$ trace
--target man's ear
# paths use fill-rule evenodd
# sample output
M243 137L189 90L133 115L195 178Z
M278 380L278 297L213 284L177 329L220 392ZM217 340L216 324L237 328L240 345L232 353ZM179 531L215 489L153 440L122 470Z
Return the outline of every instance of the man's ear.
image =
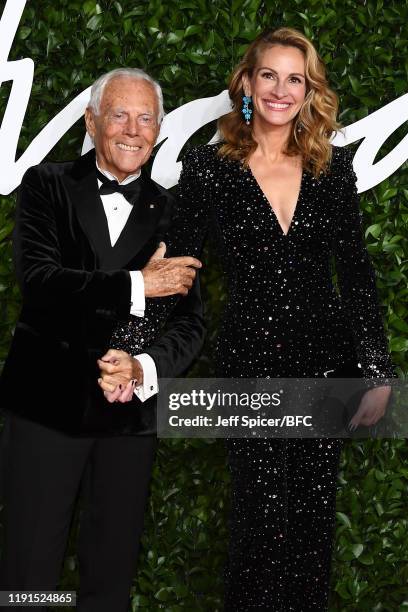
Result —
M96 130L94 115L94 114L93 110L89 107L87 107L85 111L85 119L86 129L91 139L94 140L94 137Z

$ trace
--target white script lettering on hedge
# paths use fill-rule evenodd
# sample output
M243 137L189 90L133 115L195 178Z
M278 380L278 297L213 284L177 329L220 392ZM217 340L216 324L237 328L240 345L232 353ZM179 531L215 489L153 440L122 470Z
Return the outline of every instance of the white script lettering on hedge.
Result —
M34 61L28 58L8 62L10 50L27 0L7 0L0 23L0 87L3 82L12 81L12 87L0 129L0 194L6 195L12 192L20 183L23 175L27 168L42 161L61 138L83 114L89 98L90 88L85 90L75 98L48 123L33 140L21 156L16 160L17 145L30 97L34 73ZM375 186L392 174L408 159L408 134L404 137L396 147L377 163L373 164L376 155L382 145L393 132L408 119L408 94L406 94L344 129L333 138L334 145L345 146L362 139L354 158L354 166L358 179L358 191L363 192ZM181 106L165 116L158 140L162 144L155 158L152 170L152 177L166 188L177 184L182 164L176 160L182 148L193 133L230 110L230 101L226 90L214 97L198 99ZM83 154L93 145L88 138L84 138Z

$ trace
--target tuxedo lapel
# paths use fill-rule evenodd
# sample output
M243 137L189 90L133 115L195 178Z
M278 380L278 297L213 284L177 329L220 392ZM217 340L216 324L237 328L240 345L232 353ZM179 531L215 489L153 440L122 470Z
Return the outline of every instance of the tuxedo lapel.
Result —
M140 195L137 202L133 205L131 213L117 241L112 249L109 261L110 268L119 268L123 267L140 251L154 234L165 209L167 198L147 175L142 168L142 173L139 179L141 182L141 188Z
M96 172L95 151L93 150L77 160L73 167L69 189L69 193L80 224L98 258L99 265L105 269L123 269L142 249L168 215L164 215L168 198L150 178L143 168L140 178L141 184L140 196L134 205L127 221L115 245L111 247L108 225L102 201L99 194Z
M110 239L107 221L102 202L99 195L96 173L95 152L93 150L88 153L77 160L72 171L72 181L69 186L69 193L80 224L100 262L103 257L107 248L110 244Z

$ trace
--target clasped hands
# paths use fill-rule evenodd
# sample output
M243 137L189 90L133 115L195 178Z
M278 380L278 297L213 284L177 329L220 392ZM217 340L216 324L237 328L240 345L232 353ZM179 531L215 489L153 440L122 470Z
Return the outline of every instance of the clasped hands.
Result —
M197 258L186 256L165 258L166 246L164 242L160 242L159 246L148 261L146 265L141 271L143 276L145 297L164 297L179 294L186 296L193 284L197 269L203 266ZM109 402L119 402L124 403L132 400L135 387L143 384L143 370L139 361L122 350L109 349L105 355L97 361L101 374L98 382L103 391L106 398Z
M118 402L125 403L132 399L135 388L143 383L143 370L139 361L124 351L113 349L109 349L105 355L97 361L101 374L98 383L104 392L106 399L110 402Z

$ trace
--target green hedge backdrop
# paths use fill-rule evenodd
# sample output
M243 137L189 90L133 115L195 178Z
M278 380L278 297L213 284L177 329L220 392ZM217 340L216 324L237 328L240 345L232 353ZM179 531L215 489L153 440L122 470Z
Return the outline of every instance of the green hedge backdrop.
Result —
M258 0L138 0L28 0L9 59L34 58L35 78L30 102L19 144L20 155L45 123L103 72L122 65L143 67L162 83L167 112L195 98L216 95L226 86L229 73L248 44L262 28L285 25L298 28L313 40L327 65L332 87L338 92L341 102L340 119L345 126L380 108L408 90L408 5L406 0L308 0L262 1ZM221 610L223 566L227 539L228 474L222 441L161 441L156 464L139 569L134 585L133 609L177 611ZM338 518L332 582L331 611L408 611L408 453L405 440L349 441L343 454L338 493ZM395 174L362 197L367 243L378 273L378 284L393 356L401 377L407 372L407 275L408 167L406 162ZM19 296L12 271L10 237L15 196L0 197L0 360L4 360L19 307ZM208 253L204 284L210 332L205 350L194 370L199 375L212 374L211 357L217 318L225 294L217 267ZM50 159L68 159L79 155L84 133L82 122L77 122L50 154ZM77 585L75 549L76 524L75 519L63 573L62 586L73 588ZM383 145L377 160L400 141L406 130L406 123ZM2 118L10 90L10 82L0 88L0 114ZM192 140L202 142L213 134L213 126L207 127Z

